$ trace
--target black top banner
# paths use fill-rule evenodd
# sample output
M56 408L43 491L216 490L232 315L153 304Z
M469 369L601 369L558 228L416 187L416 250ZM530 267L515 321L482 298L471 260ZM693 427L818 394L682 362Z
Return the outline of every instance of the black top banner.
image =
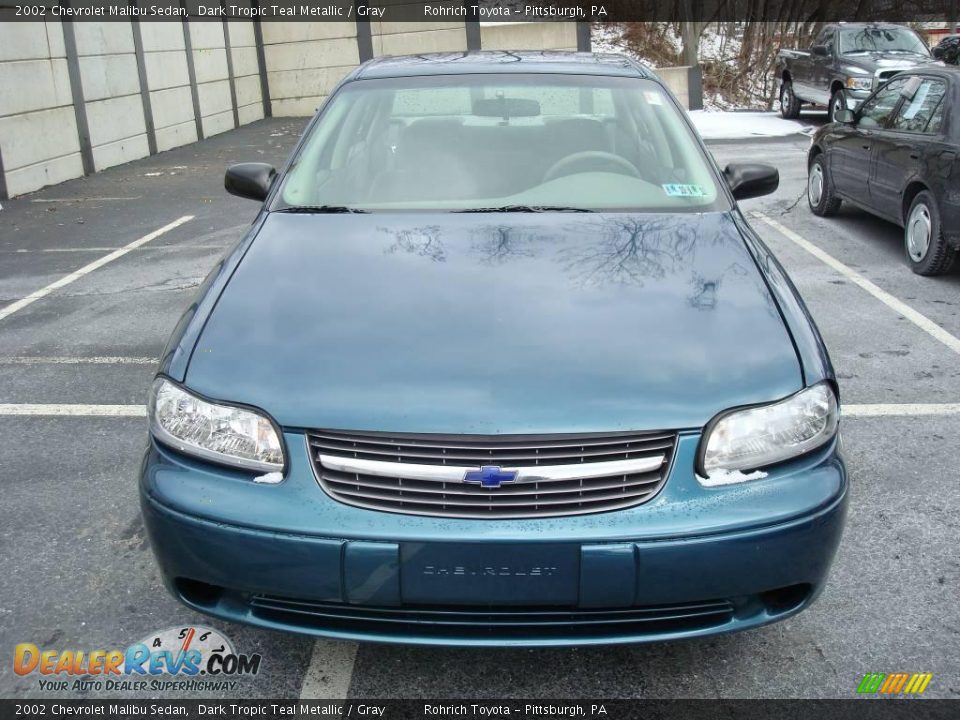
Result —
M552 21L607 22L640 21L748 22L909 21L941 21L954 14L957 0L440 0L430 2L412 2L408 0L128 0L0 0L0 21L47 20L101 21L138 19L148 21L178 20L182 19L351 22L362 21L412 22L436 21L523 22Z

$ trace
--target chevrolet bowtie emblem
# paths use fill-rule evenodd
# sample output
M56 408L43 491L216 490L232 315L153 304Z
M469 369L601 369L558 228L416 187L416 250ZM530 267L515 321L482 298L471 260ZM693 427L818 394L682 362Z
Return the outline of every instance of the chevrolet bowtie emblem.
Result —
M518 474L517 470L505 470L498 466L483 466L478 470L468 470L463 477L463 482L470 483L476 483L484 487L495 488L504 483L514 482L517 478Z

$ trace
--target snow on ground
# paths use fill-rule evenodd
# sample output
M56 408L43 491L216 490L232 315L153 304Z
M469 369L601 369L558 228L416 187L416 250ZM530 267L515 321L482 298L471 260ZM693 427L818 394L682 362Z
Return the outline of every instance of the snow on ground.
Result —
M698 110L689 112L692 121L704 139L731 139L761 137L781 137L799 133L810 134L814 128L802 121L786 120L774 112L721 112Z

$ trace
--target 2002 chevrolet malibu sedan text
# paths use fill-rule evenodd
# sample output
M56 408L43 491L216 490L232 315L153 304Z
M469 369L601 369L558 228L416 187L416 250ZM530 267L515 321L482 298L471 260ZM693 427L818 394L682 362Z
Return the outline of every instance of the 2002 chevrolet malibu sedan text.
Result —
M344 80L310 124L284 171L251 162L227 171L226 189L265 202L250 230L209 277L168 344L149 401L151 440L142 469L141 501L150 539L169 589L185 604L210 615L269 628L353 639L430 644L553 645L661 640L750 628L790 616L809 605L823 587L842 531L848 483L839 450L837 385L823 342L788 277L738 211L735 200L774 191L778 172L766 165L715 166L675 100L651 72L621 57L557 53L481 53L383 59L365 64Z

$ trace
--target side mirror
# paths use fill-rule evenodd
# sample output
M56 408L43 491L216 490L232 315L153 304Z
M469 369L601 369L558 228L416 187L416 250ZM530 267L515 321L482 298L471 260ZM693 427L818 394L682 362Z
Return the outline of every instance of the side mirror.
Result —
M844 108L834 112L834 121L839 123L848 124L852 124L855 118L855 114L852 110Z
M939 46L933 48L932 53L933 57L939 60L943 58L944 52L944 48Z
M261 201L266 198L276 176L276 171L270 164L250 162L232 165L225 171L224 186L228 193L241 197Z
M737 163L728 165L723 172L735 199L741 200L770 194L777 190L779 183L779 174L777 169L771 165L760 163Z
M824 56L824 57L829 55L829 48L825 45L813 45L811 50L814 55L820 56Z

